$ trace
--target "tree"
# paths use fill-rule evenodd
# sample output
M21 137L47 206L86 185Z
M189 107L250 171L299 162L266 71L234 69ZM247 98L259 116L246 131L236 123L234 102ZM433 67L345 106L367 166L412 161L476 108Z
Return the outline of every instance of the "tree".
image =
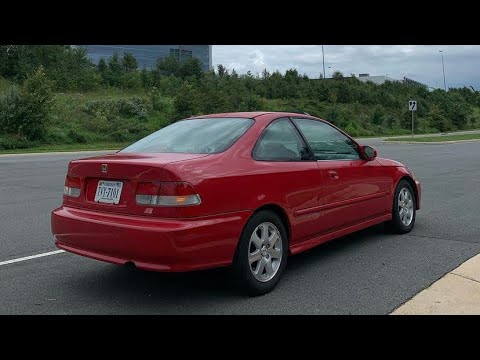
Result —
M220 65L217 65L217 72L219 77L222 78L227 75L228 75L228 71L222 64L218 64Z
M374 112L372 116L371 121L373 124L378 126L383 124L385 116L385 111L383 107L381 106L376 106Z
M16 86L12 86L6 94L0 98L0 129L4 132L27 138L29 140L41 140L43 137L52 112L53 100L52 90L53 86L52 82L47 78L43 67L39 67L39 69L28 76L20 88Z
M203 75L202 65L199 59L195 58L190 58L180 64L179 73L180 77L184 79L184 78L192 76L196 77L198 79L202 77Z
M343 73L337 70L333 72L332 78L335 79L340 80L344 78Z
M23 45L0 45L0 76L7 78L13 78L18 73L16 68L18 65L20 57L20 49Z
M152 76L151 72L147 70L145 66L144 66L141 72L141 82L143 87L146 88L152 86Z
M125 52L123 57L122 60L122 65L125 71L127 72L131 72L137 69L138 68L138 64L136 59L133 54L129 52Z
M187 118L192 116L196 114L197 110L195 102L195 92L191 84L184 83L178 92L176 98L175 96L174 102L175 114L176 120Z
M173 56L169 56L164 58L159 58L157 61L155 71L161 76L173 76L177 77L180 76L180 64L177 58Z
M468 118L471 113L471 108L468 104L464 96L461 95L461 92L449 92L449 96L447 101L443 103L442 109L446 116L457 129L464 129L468 122Z
M108 61L108 67L110 71L114 74L120 74L122 71L122 66L120 63L120 61L118 53L115 51Z
M264 80L268 79L268 78L270 75L266 68L262 71L262 79Z
M53 103L53 96L52 92L53 84L47 77L43 67L41 65L38 70L27 77L21 89L21 94L25 117L19 126L19 132L25 135L30 140L37 140L42 138L47 124L51 115Z
M98 66L98 70L99 68L100 73L103 73L102 74L106 72L108 68L107 64L104 58L101 58L99 61Z
M437 129L438 131L443 132L449 130L450 126L448 120L444 115L442 111L438 105L434 103L431 107L428 118L428 120L431 126Z
M74 89L91 89L96 87L99 83L100 79L95 68L88 57L85 49L78 47L59 45L5 45L0 47L0 75L13 80L20 84L31 74L42 66L46 75L49 79L54 81L55 88L59 90Z

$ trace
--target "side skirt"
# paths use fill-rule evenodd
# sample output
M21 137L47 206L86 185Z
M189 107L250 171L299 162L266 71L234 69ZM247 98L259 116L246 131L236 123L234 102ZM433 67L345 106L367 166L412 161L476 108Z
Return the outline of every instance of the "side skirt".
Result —
M392 214L387 214L357 224L316 237L296 244L290 247L291 254L294 255L312 248L316 246L329 241L352 233L381 223L392 219Z

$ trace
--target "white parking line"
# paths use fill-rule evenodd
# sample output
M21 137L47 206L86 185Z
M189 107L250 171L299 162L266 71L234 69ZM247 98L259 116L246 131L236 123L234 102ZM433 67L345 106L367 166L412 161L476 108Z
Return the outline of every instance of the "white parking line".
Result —
M40 254L24 257L0 262L0 266L5 265L11 264L13 263L25 261L37 258L53 255L65 252L64 250L56 250L58 251L54 251Z

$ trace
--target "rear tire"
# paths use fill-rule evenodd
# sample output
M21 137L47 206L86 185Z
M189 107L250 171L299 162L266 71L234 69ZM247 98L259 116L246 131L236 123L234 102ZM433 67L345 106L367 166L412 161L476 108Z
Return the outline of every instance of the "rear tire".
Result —
M265 294L273 290L278 283L286 267L288 252L288 241L285 226L277 214L271 211L263 210L253 215L247 223L241 235L234 258L233 265L233 273L237 287L239 287L250 296L256 296Z
M398 184L394 194L392 210L392 220L386 223L388 229L395 233L400 234L409 233L414 227L416 215L416 201L415 194L412 187L409 182L405 180L401 180Z

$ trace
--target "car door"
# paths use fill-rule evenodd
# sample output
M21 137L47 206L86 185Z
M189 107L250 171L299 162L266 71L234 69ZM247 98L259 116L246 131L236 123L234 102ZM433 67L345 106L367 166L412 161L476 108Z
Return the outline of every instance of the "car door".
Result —
M343 228L383 215L387 212L386 203L386 193L389 179L382 175L381 166L376 160L370 161L363 160L359 155L356 142L329 124L319 120L303 118L292 118L293 122L298 128L308 143L317 161L318 168L322 175L322 185L321 201L322 215L320 219L323 231L328 232Z
M322 176L315 161L312 157L304 140L289 118L285 117L273 120L265 129L253 148L252 157L255 162L254 166L255 182L251 184L251 192L255 194L264 202L281 204L288 214L291 224L291 245L314 237L321 231L319 222Z

